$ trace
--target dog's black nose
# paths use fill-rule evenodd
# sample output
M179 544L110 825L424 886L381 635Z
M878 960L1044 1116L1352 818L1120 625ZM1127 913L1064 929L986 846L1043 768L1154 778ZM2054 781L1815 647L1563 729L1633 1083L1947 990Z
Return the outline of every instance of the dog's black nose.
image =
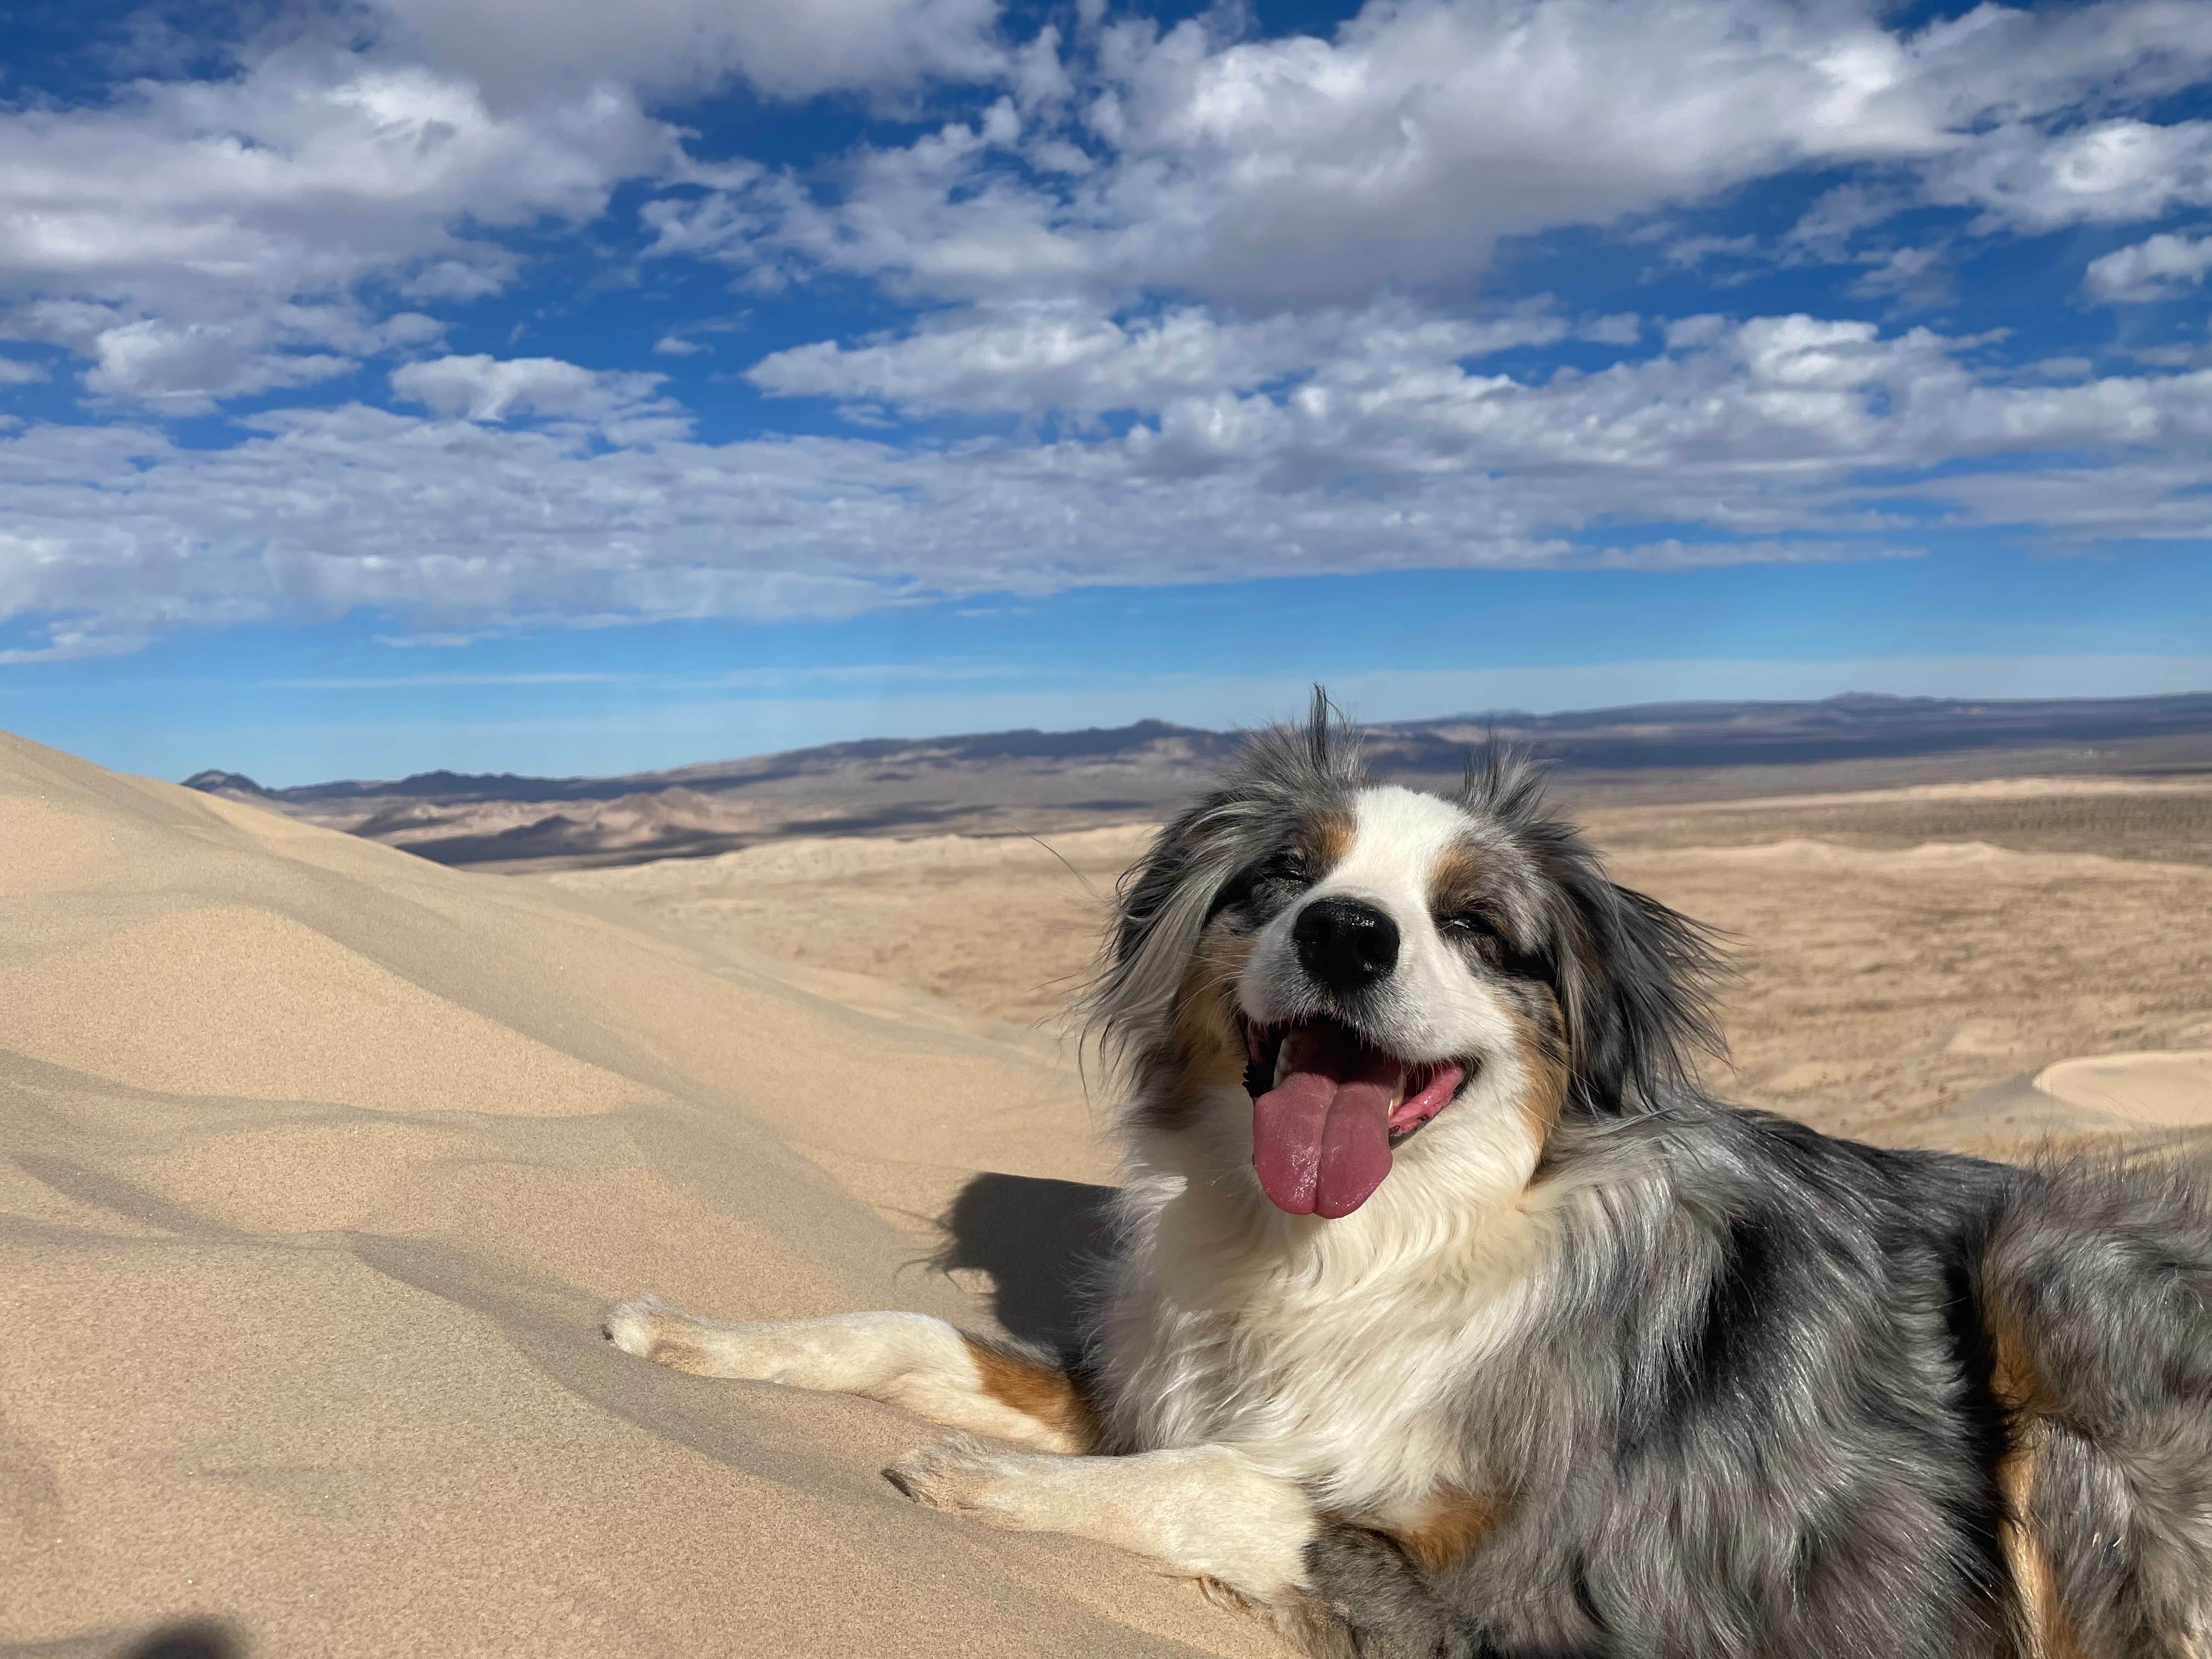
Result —
M1316 981L1340 994L1358 992L1388 975L1396 962L1400 944L1400 931L1389 915L1371 905L1344 899L1321 899L1310 903L1295 921L1291 933L1300 963Z

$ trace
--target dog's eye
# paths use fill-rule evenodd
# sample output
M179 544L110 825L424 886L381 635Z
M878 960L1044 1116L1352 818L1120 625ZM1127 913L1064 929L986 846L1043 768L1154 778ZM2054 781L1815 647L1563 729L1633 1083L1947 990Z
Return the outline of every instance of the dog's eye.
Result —
M1506 952L1504 943L1496 918L1486 910L1476 908L1449 913L1437 920L1438 931L1448 941L1469 945L1485 960L1494 964L1502 960Z
M1248 867L1223 888L1208 914L1208 921L1225 909L1243 908L1258 900L1270 906L1283 900L1285 889L1301 889L1310 885L1315 879L1304 854L1296 848L1273 854Z
M1543 958L1510 935L1505 918L1487 906L1478 906L1439 915L1436 923L1440 935L1449 943L1466 948L1490 969L1518 977L1540 979L1548 976Z

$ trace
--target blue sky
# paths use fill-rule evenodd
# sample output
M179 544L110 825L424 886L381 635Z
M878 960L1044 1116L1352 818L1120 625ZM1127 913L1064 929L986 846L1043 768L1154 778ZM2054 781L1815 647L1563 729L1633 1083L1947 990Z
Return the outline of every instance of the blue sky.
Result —
M0 726L157 775L222 764L277 783L424 769L617 771L853 736L1164 717L1213 724L1278 713L1320 676L1369 716L1861 689L1999 696L2212 687L2212 8L2195 0L1896 8L1832 0L1408 0L1355 7L1002 6L994 0L823 0L787 9L678 0L379 0L307 9L31 7L0 28Z

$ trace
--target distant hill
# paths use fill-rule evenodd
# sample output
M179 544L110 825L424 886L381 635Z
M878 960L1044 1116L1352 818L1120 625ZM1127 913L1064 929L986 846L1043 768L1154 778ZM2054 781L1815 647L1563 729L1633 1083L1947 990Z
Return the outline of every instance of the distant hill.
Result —
M240 774L208 769L184 781L184 786L212 793L246 793L301 805L395 798L444 804L501 800L587 801L678 788L712 790L738 788L872 766L884 769L972 767L1010 763L1056 764L1143 756L1215 762L1233 750L1233 737L1147 719L1126 726L1049 732L1030 729L930 739L866 739L656 772L600 778L553 778L434 770L392 781L343 780L269 790Z
M270 798L270 793L251 778L239 773L208 769L182 781L183 787L207 793L254 798Z
M186 787L258 802L453 864L549 867L712 853L791 834L1005 833L1150 817L1193 792L1236 748L1235 735L1146 719L1128 726L1056 732L1022 730L921 739L870 739L604 779L429 772L393 781L345 780L270 790L236 772L202 771ZM2212 694L2119 699L1956 700L1853 694L1809 702L1674 702L1540 715L1505 710L1368 726L1366 749L1377 769L1426 781L1458 775L1470 752L1494 736L1524 746L1553 764L1568 793L1678 798L1951 778L2023 770L2125 771L2212 769Z

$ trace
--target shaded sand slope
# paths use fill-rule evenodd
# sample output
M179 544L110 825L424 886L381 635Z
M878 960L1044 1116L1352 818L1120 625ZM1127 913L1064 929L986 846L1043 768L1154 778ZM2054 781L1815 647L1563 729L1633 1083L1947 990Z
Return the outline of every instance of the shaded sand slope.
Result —
M907 1506L876 1472L929 1430L872 1404L687 1378L624 1359L596 1338L602 1303L648 1287L726 1316L774 1317L898 1304L986 1323L984 1304L924 1261L941 1242L930 1221L981 1168L1008 1173L966 1188L953 1255L979 1270L1034 1253L1003 1227L1012 1211L1049 1221L1070 1189L1023 1177L1099 1178L1085 1107L1049 1053L910 993L821 969L787 969L545 886L453 873L398 852L0 739L0 1652L125 1654L153 1631L197 1616L224 1620L248 1654L1255 1654L1273 1650L1258 1631L1124 1557L1071 1541L1000 1535Z

